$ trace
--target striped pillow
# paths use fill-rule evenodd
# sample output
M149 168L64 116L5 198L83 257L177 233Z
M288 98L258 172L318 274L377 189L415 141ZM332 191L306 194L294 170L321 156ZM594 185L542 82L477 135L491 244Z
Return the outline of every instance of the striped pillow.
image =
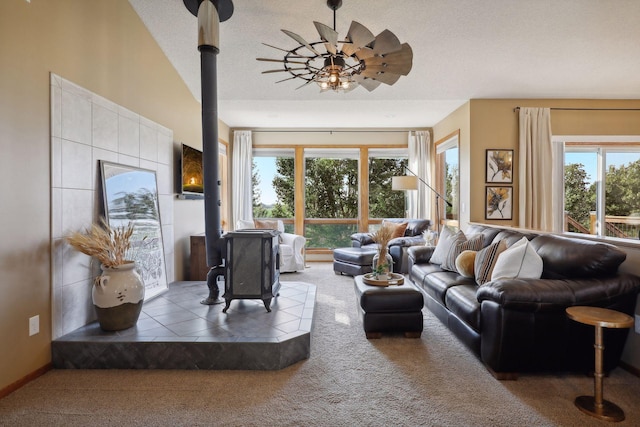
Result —
M478 252L476 256L474 264L475 278L478 285L482 285L490 281L492 273L499 255L507 249L506 240L503 239L498 242L493 243Z
M447 255L444 261L441 265L441 269L458 272L455 262L457 257L465 250L478 251L482 248L484 236L480 235L474 236L467 240L462 232L459 232L458 239L462 239L457 241L451 246Z

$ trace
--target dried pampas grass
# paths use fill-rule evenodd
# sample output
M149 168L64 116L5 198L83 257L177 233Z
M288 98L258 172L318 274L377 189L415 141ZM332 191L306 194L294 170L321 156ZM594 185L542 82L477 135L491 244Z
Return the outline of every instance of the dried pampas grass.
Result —
M392 238L394 232L393 228L385 225L382 225L376 232L372 234L372 240L380 246L380 254L386 254L387 250L387 246L389 242Z
M81 232L73 232L66 240L74 249L85 254L96 258L106 267L110 268L119 266L131 261L127 257L128 252L131 247L131 238L133 234L133 223L130 223L126 226L111 228L104 218L101 218L100 225L92 224L91 228Z

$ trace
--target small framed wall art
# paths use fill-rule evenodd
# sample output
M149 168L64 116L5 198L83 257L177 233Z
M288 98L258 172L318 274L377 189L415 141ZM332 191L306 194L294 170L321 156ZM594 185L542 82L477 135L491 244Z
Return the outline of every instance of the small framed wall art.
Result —
M503 149L486 149L486 183L492 183L509 184L513 183L513 154L514 150L510 149L505 150Z
M513 186L486 186L486 206L485 219L506 220L512 220L513 203L512 200Z

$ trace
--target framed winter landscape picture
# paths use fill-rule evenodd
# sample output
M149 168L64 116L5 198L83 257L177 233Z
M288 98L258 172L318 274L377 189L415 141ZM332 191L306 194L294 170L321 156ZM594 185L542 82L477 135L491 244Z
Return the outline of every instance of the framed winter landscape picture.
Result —
M145 285L145 301L168 290L161 224L158 201L157 181L155 171L105 161L101 161L103 196L106 221L112 227L119 227L133 223L133 233L131 253L131 259L136 262L136 268Z

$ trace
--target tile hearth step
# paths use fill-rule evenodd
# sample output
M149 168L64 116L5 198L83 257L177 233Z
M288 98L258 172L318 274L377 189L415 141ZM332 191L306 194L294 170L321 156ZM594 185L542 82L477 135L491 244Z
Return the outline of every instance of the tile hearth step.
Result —
M52 341L52 361L54 368L63 369L208 369L277 370L308 358L310 354L310 339L315 305L316 287L310 283L281 281L280 295L273 300L271 313L266 312L262 300L235 300L226 314L222 313L223 304L208 306L199 303L210 293L205 282L184 281L172 283L167 292L149 301L145 301L140 318L136 326L127 330L115 332L104 332L95 322Z

